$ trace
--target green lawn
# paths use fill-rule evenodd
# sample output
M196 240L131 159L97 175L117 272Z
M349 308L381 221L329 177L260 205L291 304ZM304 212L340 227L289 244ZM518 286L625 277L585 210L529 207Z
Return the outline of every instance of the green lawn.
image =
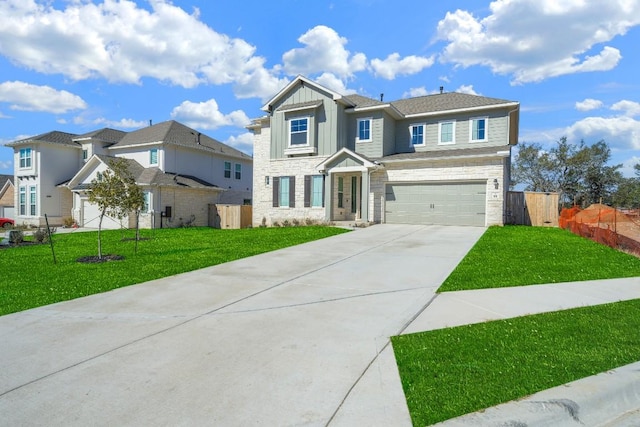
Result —
M124 256L124 260L95 264L77 263L77 259L84 256L97 255L97 232L67 233L54 234L53 238L57 264L54 265L50 245L42 245L0 249L0 315L80 297L222 263L342 233L347 230L333 227L311 226L310 227L260 228L237 230L224 230L208 228L191 228L142 230L142 237L147 239L139 242L138 251L134 252L133 232L103 231L103 254L116 254Z
M490 227L438 290L440 292L473 289L491 288L590 280L640 276L640 259L557 228L507 226L503 227Z
M393 337L392 342L413 424L417 426L428 425L515 399L549 388L640 360L640 300L575 309ZM464 260L445 282L439 291L473 289L635 276L640 276L640 259L592 242L560 229L524 227L496 227L488 229Z

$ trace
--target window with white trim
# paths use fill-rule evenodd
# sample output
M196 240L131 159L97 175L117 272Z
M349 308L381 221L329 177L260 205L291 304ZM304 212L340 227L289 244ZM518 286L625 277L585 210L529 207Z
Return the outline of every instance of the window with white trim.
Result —
M19 165L20 169L22 169L31 168L32 164L32 149L30 148L22 148L19 152Z
M29 187L29 215L34 216L38 215L37 214L37 205L36 186L34 185L30 186Z
M158 149L156 148L154 148L150 150L150 165L158 165Z
M289 145L292 146L308 145L308 131L309 117L297 117L299 118L294 118L289 121Z
M20 186L19 189L19 213L22 217L26 215L26 187L24 186Z
M150 191L144 191L143 193L144 199L143 206L141 210L142 213L150 213L152 204L152 195Z
M410 142L412 146L416 146L425 145L425 128L426 128L425 124L414 124L410 126Z
M484 117L480 118L475 118L470 120L470 136L471 134L470 142L478 142L487 141L488 138L487 131L488 118Z
M88 149L83 149L82 152L83 161L85 161L86 162L88 158Z
M367 142L371 141L371 132L372 118L363 118L357 120L357 133L356 142Z
M227 178L231 178L231 162L224 161L224 177Z
M439 144L445 145L446 144L455 144L455 124L456 124L455 120L450 120L448 121L443 121L439 122L439 136L438 138Z
M242 172L241 174L242 168L241 164L235 164L235 179L240 180L241 178Z

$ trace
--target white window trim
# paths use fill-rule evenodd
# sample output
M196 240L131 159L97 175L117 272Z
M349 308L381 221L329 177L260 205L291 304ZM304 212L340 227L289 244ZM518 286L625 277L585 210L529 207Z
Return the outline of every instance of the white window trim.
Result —
M438 145L454 145L456 141L456 120L454 119L452 120L443 120L438 122ZM442 142L442 125L446 123L452 123L452 141L450 142Z
M303 115L305 116L300 116L292 117L287 120L288 144L289 149L290 148L305 147L309 147L311 116L307 115ZM292 121L297 120L301 120L306 119L307 121L306 140L305 144L292 144L291 139L292 141L291 134L292 136L291 125ZM300 131L295 133L301 133Z
M226 179L231 179L233 176L232 163L227 161L224 161L223 166L223 177ZM229 172L229 176L228 177L226 176L227 172ZM227 170L227 166L228 164L229 168Z
M488 141L488 127L489 121L488 116L484 116L480 117L473 117L469 119L469 142L471 143L486 142ZM485 120L485 130L484 139L473 139L473 122L476 120Z
M237 163L235 164L234 165L234 169L233 173L234 175L234 179L239 180L243 179L242 178L242 165L238 163ZM239 174L240 176L237 175Z
M156 148L151 148L149 151L149 163L151 166L155 166L159 165L160 161L160 150ZM156 157L156 161L154 164L152 161L152 154L155 149Z
M18 169L23 170L28 170L33 168L34 162L34 152L33 148L27 147L23 148L21 148L18 152L18 165L19 165ZM29 159L30 166L20 166L21 160L22 160L21 153L24 150L29 150L29 156L24 158L26 164L26 159Z
M143 192L146 206L146 210L142 209L141 213L144 214L149 214L154 212L153 207L153 193L149 190L144 190Z
M356 128L356 143L372 142L373 126L373 117L367 117L365 118L361 118L357 119ZM359 133L360 123L364 121L369 121L369 138L367 139L360 139L360 131Z
M28 185L27 204L27 216L35 217L38 216L38 194L36 185ZM32 201L32 194L35 200ZM32 213L32 206L33 208L34 213Z
M409 135L410 133L409 145L414 147L419 146L425 146L426 144L426 123L414 123L409 125ZM414 144L412 143L413 137L413 128L419 126L423 127L423 140L421 144Z
M324 209L322 197L324 182L322 175L311 175L310 184L310 209ZM313 205L314 199L314 190L316 190L316 186L314 184L315 180L319 181L320 190L318 192L320 196L320 201L318 205Z

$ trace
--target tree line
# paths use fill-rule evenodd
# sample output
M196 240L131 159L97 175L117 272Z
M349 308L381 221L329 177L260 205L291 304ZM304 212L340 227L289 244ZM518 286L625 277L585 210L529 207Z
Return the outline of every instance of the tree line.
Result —
M513 161L511 171L511 186L524 185L524 191L547 192L558 192L561 206L577 205L585 207L593 203L602 203L622 208L640 208L640 164L635 165L635 177L625 178L620 171L622 164L608 165L611 158L611 149L603 139L589 146L582 140L577 144L569 142L566 137L562 137L549 149L545 149L538 143L520 143L518 152Z

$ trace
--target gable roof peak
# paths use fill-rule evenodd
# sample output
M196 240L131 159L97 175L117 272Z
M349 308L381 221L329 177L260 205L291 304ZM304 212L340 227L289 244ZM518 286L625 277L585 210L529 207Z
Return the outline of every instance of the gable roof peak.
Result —
M298 85L307 85L313 87L317 90L323 91L332 97L335 102L341 100L350 106L354 105L347 97L304 76L299 74L296 78L289 83L270 99L261 108L262 111L270 112L273 104L287 94L290 90Z

